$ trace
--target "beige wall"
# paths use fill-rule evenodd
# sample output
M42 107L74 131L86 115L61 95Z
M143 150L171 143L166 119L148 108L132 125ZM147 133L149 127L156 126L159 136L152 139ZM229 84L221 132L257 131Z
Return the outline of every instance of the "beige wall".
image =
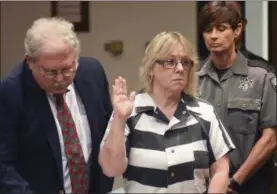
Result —
M168 30L174 30L179 31L188 37L192 43L196 43L197 34L196 33L196 2L90 2L90 33L80 33L79 36L82 43L82 50L81 55L89 56L93 56L99 59L102 63L106 71L110 83L119 75L126 77L130 89L135 89L139 88L138 73L139 66L145 46L145 42L153 38L154 35L161 31ZM23 59L24 53L23 40L27 29L31 24L34 19L44 16L50 16L50 2L10 2L4 1L1 6L1 72L3 77L17 62ZM116 39L124 40L124 54L119 58L115 58L103 50L103 44L107 41Z
M27 30L31 24L34 19L40 16L49 16L50 11L50 4L47 2L5 2L1 2L1 74L4 75L10 70L12 66L24 58L24 48L23 41Z

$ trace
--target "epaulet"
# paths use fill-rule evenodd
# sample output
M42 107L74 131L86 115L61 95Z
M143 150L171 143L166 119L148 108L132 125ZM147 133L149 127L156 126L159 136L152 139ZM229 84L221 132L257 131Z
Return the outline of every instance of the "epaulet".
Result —
M274 73L275 75L275 71L276 72L274 67L263 61L257 60L247 59L248 61L248 66L251 67L258 67L263 69L267 71L268 72Z

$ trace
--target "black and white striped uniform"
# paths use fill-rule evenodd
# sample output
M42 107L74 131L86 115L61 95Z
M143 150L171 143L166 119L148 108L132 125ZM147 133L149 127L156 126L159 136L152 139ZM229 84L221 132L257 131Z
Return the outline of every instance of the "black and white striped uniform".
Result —
M208 187L207 183L209 178L209 168L214 161L220 158L234 148L232 141L216 115L212 106L206 102L198 100L187 95L183 94L182 98L173 117L169 121L154 103L151 97L146 93L136 94L133 112L127 121L125 129L128 164L127 170L124 174L124 188L126 193L136 193L140 192L155 193L201 193L206 192ZM107 130L102 142L102 146L109 131L109 124Z

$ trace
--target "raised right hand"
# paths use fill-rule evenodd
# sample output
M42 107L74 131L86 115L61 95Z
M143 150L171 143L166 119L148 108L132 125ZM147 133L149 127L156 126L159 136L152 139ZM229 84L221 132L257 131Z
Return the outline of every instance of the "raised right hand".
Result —
M127 96L127 84L125 79L121 77L119 77L115 79L115 82L113 86L112 99L113 103L114 115L122 119L127 120L128 118L131 114L133 109L133 105L135 97L135 93L134 91L129 94L129 96Z

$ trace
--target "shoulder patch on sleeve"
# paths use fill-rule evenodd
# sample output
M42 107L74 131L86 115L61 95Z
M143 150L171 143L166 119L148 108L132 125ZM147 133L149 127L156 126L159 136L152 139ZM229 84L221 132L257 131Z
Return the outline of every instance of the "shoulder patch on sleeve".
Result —
M270 80L274 90L277 91L276 88L276 77L272 77Z

